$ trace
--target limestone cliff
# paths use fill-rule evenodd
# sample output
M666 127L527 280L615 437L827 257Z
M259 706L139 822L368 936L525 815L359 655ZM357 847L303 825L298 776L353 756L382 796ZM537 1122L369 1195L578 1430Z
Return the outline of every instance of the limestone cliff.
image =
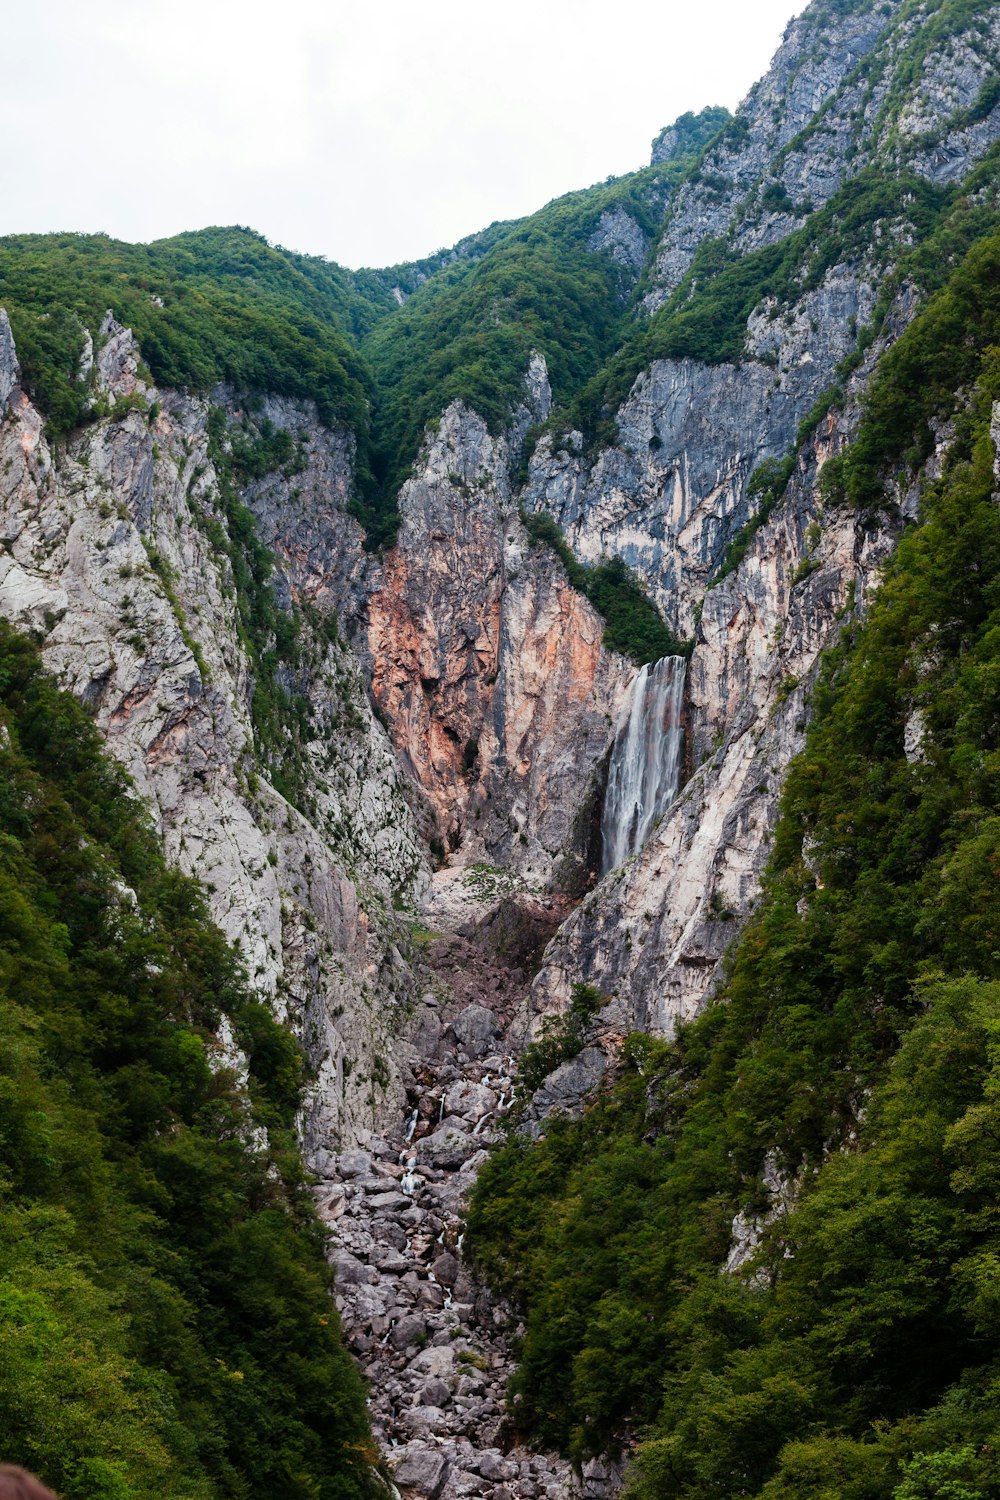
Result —
M876 519L823 510L821 467L854 434L870 375L920 305L918 289L893 271L911 238L906 197L886 216L866 223L867 247L813 274L816 242L800 235L800 281L814 285L783 300L766 294L746 318L740 363L661 359L641 372L616 416L617 444L588 454L579 433L544 437L533 455L522 505L555 515L581 559L616 553L633 565L671 622L695 641L688 677L688 784L643 851L594 889L555 937L535 986L534 1005L542 1011L565 1007L573 981L588 979L613 998L603 1018L620 1031L636 1027L664 1034L701 1008L717 980L721 959L757 897L784 770L803 742L811 675L822 649L835 641L846 613L862 608L914 495L902 494L897 516ZM678 194L667 214L645 307L655 314L679 288L699 246L722 234L736 255L785 240L861 168L965 179L1000 132L1000 115L989 88L996 10L984 7L951 37L933 29L927 14L888 5L835 19L816 4L792 24L769 72ZM739 565L714 584L729 542L750 532L755 503L746 481L758 463L797 451L796 464L781 506L748 540ZM810 203L764 213L765 183L775 181L786 196L810 188ZM981 201L996 205L995 173L973 178ZM859 331L870 321L871 333L855 354Z
M535 888L578 884L592 856L591 822L599 788L598 768L609 747L615 714L631 672L628 662L602 648L603 621L572 586L549 548L532 546L513 500L511 473L527 418L547 415L549 398L544 362L537 358L528 370L529 407L515 414L510 432L493 438L482 418L459 402L448 407L399 497L402 522L398 545L369 575L361 625L374 698L400 756L432 806L441 845L465 863L479 860L516 870Z
M110 413L53 453L41 417L22 390L7 315L0 312L3 412L0 465L0 611L40 640L46 665L89 707L153 813L169 856L208 885L214 917L240 950L252 980L299 1029L317 1071L304 1129L307 1141L332 1133L350 1139L378 1116L399 1082L391 1041L411 989L410 975L396 948L393 899L408 899L427 877L392 749L368 708L357 663L337 634L317 555L305 573L288 572L287 604L316 605L311 615L297 609L301 641L290 685L308 721L298 747L304 796L297 808L274 787L255 741L251 704L256 685L245 646L231 559L218 542L229 535L207 428L213 407L235 421L238 409L220 392L212 401L155 390L141 378L135 340L109 316L99 333L97 397ZM350 462L350 444L343 434L328 434L305 408L294 413L304 466L297 488L333 504ZM290 504L291 481L273 479L270 495Z
M1000 135L1000 104L988 93L1000 31L1000 19L991 5L972 6L963 18L935 27L940 7L889 0L883 5L842 7L815 2L789 25L769 71L751 90L732 124L706 154L695 177L676 194L656 255L653 284L645 303L652 310L664 305L688 271L700 243L721 235L743 252L777 242L801 225L845 183L873 165L883 164L896 172L909 168L934 181L958 181Z
M398 1478L416 1494L552 1497L573 1491L566 1465L506 1449L502 1395L516 1324L461 1265L462 1199L511 1099L517 1052L542 1015L567 1009L575 982L594 983L607 999L580 1053L545 1080L534 1113L577 1108L629 1029L666 1034L707 1003L727 949L757 899L785 770L802 745L816 665L846 619L863 608L915 500L904 485L877 515L830 505L821 474L855 434L877 362L911 320L931 282L907 256L955 211L950 256L998 219L992 151L1000 132L994 73L1000 23L995 6L973 4L935 29L941 5L815 3L790 25L771 68L692 170L603 205L569 260L613 262L613 320L628 375L611 406L576 426L568 379L554 416L547 361L520 328L513 400L441 399L407 463L394 545L367 553L362 524L367 410L352 428L287 393L155 388L133 334L111 315L85 332L79 377L91 396L87 422L54 442L22 381L7 315L0 309L0 613L38 637L47 666L87 705L146 800L171 859L206 882L216 919L241 950L252 979L302 1039L314 1070L301 1126L354 1350L378 1384L373 1403L383 1440L404 1443ZM551 516L581 564L623 559L690 650L685 711L685 783L642 849L597 882L599 821L607 764L636 665L604 644L605 621L526 519ZM456 253L401 270L394 301L410 304L486 261L497 225ZM710 309L706 349L655 344L668 319L698 309L718 278L740 293ZM585 1495L614 1494L618 1476L597 1464L584 1478ZM750 475L785 459L785 481L770 495ZM578 381L597 380L610 344L590 347ZM670 130L653 149L658 165L677 160ZM913 719L907 749L918 758L922 726Z

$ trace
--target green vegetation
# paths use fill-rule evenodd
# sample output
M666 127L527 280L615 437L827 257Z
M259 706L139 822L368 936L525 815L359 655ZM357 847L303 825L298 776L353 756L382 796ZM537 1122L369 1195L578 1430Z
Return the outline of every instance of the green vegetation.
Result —
M905 533L865 623L850 625L814 688L808 745L788 774L762 905L737 946L719 999L669 1045L636 1036L625 1049L619 1080L579 1122L552 1120L536 1145L513 1137L494 1155L478 1184L467 1240L485 1271L526 1309L527 1327L511 1410L522 1430L579 1458L641 1432L632 1500L841 1497L862 1500L999 1496L1000 1222L996 1142L1000 1135L1000 696L1000 530L989 419L1000 393L994 241L975 248L883 362L856 445L843 464L847 492L872 505L876 461L908 456L921 423L945 402L944 385L932 382L933 348L968 393L946 472L924 490L922 524ZM744 1274L722 1275L737 1211L758 1224L759 1246ZM797 1185L798 1206L774 1217L764 1166ZM925 728L920 756L907 759L903 731L917 711Z
M852 262L876 246L875 226L904 217L918 243L930 234L955 195L936 188L923 179L870 168L851 179L799 229L772 246L747 254L736 253L724 239L703 241L689 271L665 307L632 330L609 361L573 400L567 420L599 441L616 441L612 419L640 372L656 359L694 359L709 363L740 362L745 356L746 324L750 313L771 297L776 311L820 284L831 266Z
M841 383L859 366L881 328L899 287L909 283L933 294L927 311L898 347L882 358L866 397L866 422L847 456L829 461L821 478L824 502L870 510L884 504L883 477L894 464L912 471L929 456L935 440L932 424L951 415L959 393L976 375L982 347L1000 341L1000 315L997 308L996 271L1000 242L996 235L997 212L981 191L994 179L1000 154L995 148L973 171L937 217L927 236L902 257L884 283L872 320L837 371ZM718 582L737 568L754 536L783 498L795 468L797 454L829 410L843 401L842 383L822 393L799 426L792 451L781 460L766 460L750 477L747 496L757 504L754 514L729 544L713 581ZM967 330L978 325L976 338L969 340Z
M651 241L665 199L725 119L726 111L711 109L681 119L675 157L657 166L557 200L529 219L493 226L456 247L408 266L351 273L319 258L284 252L247 228L214 228L136 247L99 235L10 236L0 241L0 302L9 312L26 386L47 416L50 433L58 439L99 413L90 381L78 378L86 327L96 336L106 309L134 331L153 379L165 386L206 390L221 381L248 395L271 393L315 401L322 421L346 423L357 436L357 489L352 503L373 547L392 543L398 523L395 496L417 454L425 427L456 397L469 401L497 431L523 396L523 375L533 348L546 354L554 389L565 402L618 344L628 286L616 261L586 248L603 212L621 206ZM374 405L375 447L370 447L369 414ZM401 309L393 292L397 287L409 297Z
M747 483L747 498L754 506L753 514L728 545L713 581L717 583L736 570L746 553L753 538L770 517L783 497L794 470L795 458L791 455L782 460L766 460L753 471Z
M620 340L628 286L616 261L586 248L604 212L622 207L651 241L665 199L717 130L726 113L711 109L686 119L673 160L556 200L531 217L499 228L487 251L474 260L459 258L418 288L398 314L376 327L362 346L377 382L376 439L377 494L358 512L374 541L389 541L394 536L396 495L416 456L425 430L454 399L466 401L498 432L524 397L524 377L532 349L545 355L555 399L565 403L610 354Z
M664 622L635 577L620 558L611 558L590 568L578 562L554 520L546 513L522 513L520 517L535 545L547 545L556 552L573 586L588 599L606 621L603 640L605 646L630 658L638 665L656 661L665 656L688 654L693 644L677 638Z
M564 1015L544 1021L542 1035L523 1050L518 1063L518 1090L522 1100L528 1099L557 1067L579 1055L585 1045L588 1025L607 999L593 986L577 982L572 988L570 1005ZM515 1110L508 1119L516 1119L519 1112Z
M349 333L368 326L379 313L340 268L275 249L250 229L209 229L146 245L129 245L101 235L10 236L0 240L0 302L8 311L26 383L48 418L51 433L59 437L87 419L91 387L77 379L85 326L96 336L107 308L135 333L154 379L162 385L206 390L221 380L244 392L267 392L315 401L323 421L344 420L364 439L368 418L368 378Z
M654 153L663 146L667 137L671 138L671 149L666 158L672 161L683 160L701 153L708 142L716 137L729 122L731 118L729 111L723 107L716 106L704 109L697 114L689 111L680 116L669 126L664 127L652 143Z
M1000 234L976 243L913 329L880 361L865 401L866 421L838 473L840 479L832 494L860 509L878 504L882 491L882 476L893 463L915 468L932 453L935 439L932 423L952 415L959 393L976 378L984 346L1000 344Z
M200 888L166 867L153 832L121 773L101 754L97 729L72 698L55 690L28 641L0 625L0 1428L4 1458L37 1470L67 1500L208 1500L279 1496L294 1500L358 1500L377 1493L362 1388L339 1336L320 1230L311 1209L292 1133L303 1066L296 1044L251 994L232 951L209 921ZM251 1066L245 1089L213 1053L213 1032L227 1015Z

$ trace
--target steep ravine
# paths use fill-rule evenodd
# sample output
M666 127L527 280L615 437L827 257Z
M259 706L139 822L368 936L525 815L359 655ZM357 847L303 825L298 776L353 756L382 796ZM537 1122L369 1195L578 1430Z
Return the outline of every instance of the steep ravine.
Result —
M511 969L484 940L436 939L424 960L410 955L407 927L392 910L426 895L427 920L444 929L495 923L494 943L531 932L535 956L573 902L542 894L559 859L581 869L590 835L573 829L632 669L600 647L601 623L546 550L532 550L510 501L507 454L496 460L485 535L501 577L491 682L469 728L484 741L477 777L446 761L445 786L482 802L486 833L430 888L419 833L435 804L418 734L407 782L368 703L360 667L336 626L335 601L347 616L367 566L356 525L345 513L353 446L345 433L322 427L308 409L271 399L248 415L225 391L205 400L153 388L141 377L135 340L109 317L98 342L98 392L113 410L60 449L49 448L41 417L23 391L8 323L0 316L3 392L0 608L11 621L37 634L47 666L86 703L145 798L169 856L205 882L215 918L241 951L256 984L302 1039L313 1069L300 1129L321 1215L334 1229L333 1254L348 1340L372 1381L375 1430L389 1453L405 1448L398 1479L408 1495L565 1496L581 1493L565 1462L509 1448L503 1415L514 1315L472 1282L460 1260L461 1204L498 1117L511 1102L516 1049L524 1043L521 1010L533 967ZM230 526L212 428L214 410L237 440L252 443L268 424L298 433L295 460L241 490L277 560L274 598L298 620L299 650L285 680L308 703L308 734L290 748L303 808L278 791L262 758L249 708L254 685L225 538ZM456 489L430 451L428 480L409 503L418 519L438 486L454 509ZM475 864L475 850L501 856L506 842L524 876ZM490 452L483 424L457 410L457 446L477 431ZM525 843L510 813L491 806L488 788L522 808ZM440 611L441 629L470 639L460 609ZM244 1066L229 1033L217 1045L221 1064ZM443 589L461 568L461 544L439 576ZM433 567L434 552L419 535L414 551ZM585 1494L607 1493L599 1465ZM506 751L516 733L523 758L511 767ZM422 605L432 613L442 597L429 588ZM449 711L443 695L428 721ZM387 641L382 668L396 659Z
M513 1366L514 1311L478 1283L462 1260L463 1204L497 1128L513 1101L518 1041L510 1027L530 975L499 961L480 936L468 937L440 935L426 948L425 989L414 1017L406 1050L410 1074L406 1110L347 1152L320 1151L313 1158L317 1209L332 1231L340 1310L348 1342L370 1383L374 1428L404 1495L436 1500L478 1496L501 1500L606 1496L614 1491L613 1474L600 1464L591 1464L581 1480L556 1456L528 1452L515 1444L505 1413L505 1387Z
M970 3L968 26L915 54L930 7L892 1L876 8L813 4L789 29L770 72L670 201L642 280L645 313L667 309L709 241L721 264L785 243L866 167L887 174L892 190L859 236L803 242L801 263L761 277L730 329L738 349L648 357L602 416L599 439L553 422L548 365L536 349L507 420L488 422L466 398L440 402L398 494L399 540L385 553L367 553L356 510L360 438L306 400L154 388L133 335L110 315L86 335L94 418L56 443L24 388L6 313L0 309L0 613L37 638L47 667L86 705L143 796L170 860L206 883L214 918L240 950L254 985L301 1040L311 1068L298 1130L331 1246L346 1337L370 1384L374 1428L406 1500L608 1500L622 1476L595 1460L577 1477L562 1459L518 1448L504 1405L518 1339L518 1313L477 1282L462 1258L463 1205L513 1095L519 1052L584 980L604 997L581 1049L544 1082L530 1110L536 1134L550 1109L578 1110L633 1029L667 1038L704 1008L760 892L786 769L805 743L810 693L824 651L865 608L918 497L915 482L890 486L889 503L862 513L830 500L822 476L857 434L874 370L917 313L923 292L894 269L920 236L919 209L964 177L1000 134L1000 106L985 93L999 32L995 8ZM684 678L685 779L676 798L651 799L644 843L602 863L596 835L609 757L638 668L604 644L604 620L524 520L550 515L581 563L623 558L692 650ZM787 482L765 519L750 474L788 456ZM997 203L996 183L983 179L963 209L987 222ZM626 247L635 274L646 250L619 217L603 227ZM276 562L266 581L253 574L253 526ZM737 1268L751 1240L737 1215L728 1265ZM892 173L906 168L928 189L899 195ZM219 1035L217 1060L242 1066L232 1035ZM777 1197L795 1190L765 1161L764 1183ZM945 425L923 473L933 476L950 433ZM266 457L276 431L284 436L281 458ZM253 636L255 607L271 622Z

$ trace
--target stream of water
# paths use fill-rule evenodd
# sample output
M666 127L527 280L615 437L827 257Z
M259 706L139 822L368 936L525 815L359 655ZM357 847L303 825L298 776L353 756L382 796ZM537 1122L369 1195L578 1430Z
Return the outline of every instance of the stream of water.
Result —
M602 818L602 874L618 866L644 845L655 823L677 794L681 772L683 741L682 713L686 668L685 657L666 657L642 668L632 683L612 751Z

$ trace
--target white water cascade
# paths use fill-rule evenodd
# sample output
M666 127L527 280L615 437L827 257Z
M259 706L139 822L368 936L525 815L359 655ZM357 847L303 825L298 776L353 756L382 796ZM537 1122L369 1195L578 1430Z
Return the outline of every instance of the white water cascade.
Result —
M620 865L644 844L655 822L677 794L680 779L683 737L682 716L686 658L672 656L643 667L632 683L612 750L602 817L602 874Z

